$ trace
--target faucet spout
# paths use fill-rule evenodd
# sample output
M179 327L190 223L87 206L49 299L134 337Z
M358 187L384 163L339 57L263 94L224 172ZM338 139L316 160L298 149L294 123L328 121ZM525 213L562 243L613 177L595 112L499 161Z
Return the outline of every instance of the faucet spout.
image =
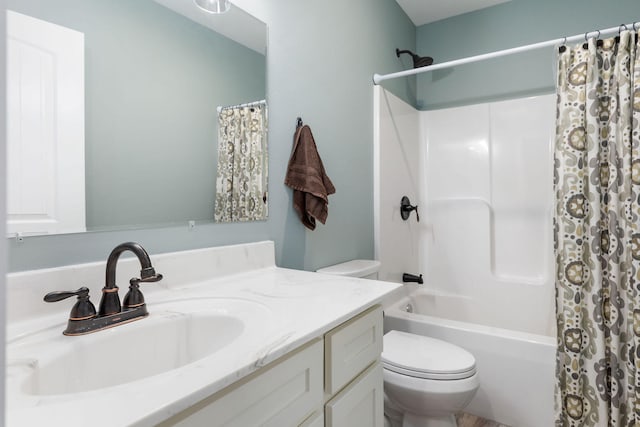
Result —
M104 316L121 312L121 305L116 284L116 269L118 260L121 254L126 251L132 252L138 259L141 265L140 282L154 282L162 279L162 275L156 273L151 263L150 257L146 251L140 244L133 242L125 242L115 247L110 254L107 261L105 285L102 290L103 294L99 306L99 315Z

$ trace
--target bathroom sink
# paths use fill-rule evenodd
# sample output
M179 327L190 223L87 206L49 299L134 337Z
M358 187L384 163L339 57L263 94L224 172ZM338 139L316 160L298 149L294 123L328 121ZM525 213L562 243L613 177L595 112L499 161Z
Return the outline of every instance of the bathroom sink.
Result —
M230 298L201 298L199 299L177 300L160 304L149 304L149 317L140 320L88 335L69 337L61 335L62 327L57 332L50 329L10 342L8 348L8 379L18 381L22 393L29 395L56 395L91 391L120 385L176 370L203 359L228 351L232 351L244 342L260 336L266 330L271 313L266 307L259 303L247 300Z

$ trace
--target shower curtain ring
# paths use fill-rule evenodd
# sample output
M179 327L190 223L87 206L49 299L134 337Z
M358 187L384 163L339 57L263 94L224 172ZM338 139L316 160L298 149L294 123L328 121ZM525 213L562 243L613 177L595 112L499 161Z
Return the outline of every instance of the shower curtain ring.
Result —
M634 22L632 26L634 31L638 31L636 30L640 29L640 27L636 28L636 24L640 24L640 21L636 22Z
M618 32L619 36L621 33L623 27L625 31L628 31L628 28L626 24L621 24L619 27Z
M596 41L600 36L600 34L601 34L599 30L596 30L597 34L595 37ZM588 38L589 32L586 32L584 36L585 38L585 42L588 42Z
M566 47L567 37L565 36L560 44L558 48L559 53L563 53L565 52L567 48Z

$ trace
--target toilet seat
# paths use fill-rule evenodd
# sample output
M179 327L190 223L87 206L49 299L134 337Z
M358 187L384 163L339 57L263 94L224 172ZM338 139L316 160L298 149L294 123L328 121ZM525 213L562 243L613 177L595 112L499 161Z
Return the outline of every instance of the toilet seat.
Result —
M417 378L436 380L459 380L472 377L476 372L475 359L471 353L457 346L437 339L399 331L391 331L383 336L383 350L381 358L385 369L399 374Z

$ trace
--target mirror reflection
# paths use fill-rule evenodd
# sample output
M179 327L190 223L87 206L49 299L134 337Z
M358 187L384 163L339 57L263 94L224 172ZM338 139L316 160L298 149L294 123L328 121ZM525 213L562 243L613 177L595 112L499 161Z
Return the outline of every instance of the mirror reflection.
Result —
M36 234L118 229L213 220L215 209L219 127L218 108L265 100L265 67L266 25L235 7L223 15L204 14L189 0L8 0L7 89L9 150L8 233ZM266 145L261 153L253 160L266 161Z
M215 208L215 222L230 222L260 220L266 219L268 214L268 190L267 122L268 123L267 107L264 101L219 109L219 145Z

